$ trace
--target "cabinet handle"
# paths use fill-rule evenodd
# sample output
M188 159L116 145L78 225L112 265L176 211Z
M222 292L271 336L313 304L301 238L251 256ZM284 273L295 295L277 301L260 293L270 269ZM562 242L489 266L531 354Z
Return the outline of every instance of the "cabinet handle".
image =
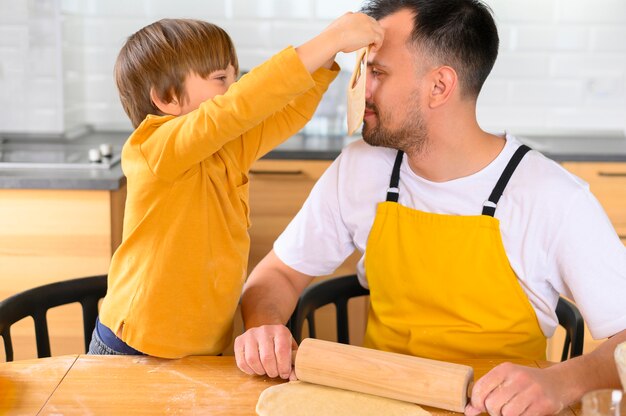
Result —
M598 174L598 176L609 177L626 177L626 172L609 172L599 171Z
M304 173L303 170L256 170L254 169L249 171L250 174L257 175L301 175Z

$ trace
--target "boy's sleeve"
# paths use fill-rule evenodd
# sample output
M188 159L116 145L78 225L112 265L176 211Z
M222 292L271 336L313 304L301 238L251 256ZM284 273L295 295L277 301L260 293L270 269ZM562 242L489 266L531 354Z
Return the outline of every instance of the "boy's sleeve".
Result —
M304 66L293 47L289 47L254 69L231 86L225 94L202 103L199 108L183 116L174 118L158 127L159 140L143 146L142 151L148 163L154 172L164 177L175 177L211 155L276 113L297 97L310 90L318 88L315 80Z
M240 141L232 142L229 146L240 162L242 170L247 171L254 162L290 137L300 131L313 116L323 96L330 84L337 76L339 72L339 66L335 62L331 69L320 68L313 75L315 86L296 98L279 111L265 120L260 124L247 132Z

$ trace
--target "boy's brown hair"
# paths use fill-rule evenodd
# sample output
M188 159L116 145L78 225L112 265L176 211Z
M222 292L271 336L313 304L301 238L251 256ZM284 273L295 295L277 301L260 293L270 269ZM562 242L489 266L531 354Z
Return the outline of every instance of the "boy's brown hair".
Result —
M192 71L204 78L216 70L226 69L230 63L238 74L238 60L232 40L224 30L217 26L207 22L190 19L162 19L141 29L129 37L118 55L114 70L114 74L122 105L135 128L143 121L148 114L161 114L150 98L150 91L153 87L157 95L165 102L171 102L175 96L184 101L184 81Z

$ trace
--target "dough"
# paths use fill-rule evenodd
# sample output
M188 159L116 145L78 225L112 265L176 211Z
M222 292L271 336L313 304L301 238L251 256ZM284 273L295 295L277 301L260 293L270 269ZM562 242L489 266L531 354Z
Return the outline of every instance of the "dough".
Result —
M352 135L360 125L362 123L365 109L366 75L367 62L369 53L369 47L360 49L357 53L357 62L348 86L347 97L348 95L347 113L348 135Z
M323 416L344 415L375 416L428 416L432 415L416 404L360 393L298 381L294 381L266 388L261 394L256 407L257 414L261 416Z

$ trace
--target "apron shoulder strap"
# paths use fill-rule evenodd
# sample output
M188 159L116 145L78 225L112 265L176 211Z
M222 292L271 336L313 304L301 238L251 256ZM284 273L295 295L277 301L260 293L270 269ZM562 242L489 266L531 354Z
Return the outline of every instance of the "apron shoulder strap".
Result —
M387 197L385 201L398 202L399 196L399 187L400 169L402 162L404 151L398 150L395 161L390 181L389 187L387 191Z
M494 216L497 203L503 193L506 186L520 162L527 152L531 150L527 145L521 145L511 158L500 177L487 201L485 201L482 212L482 215Z

